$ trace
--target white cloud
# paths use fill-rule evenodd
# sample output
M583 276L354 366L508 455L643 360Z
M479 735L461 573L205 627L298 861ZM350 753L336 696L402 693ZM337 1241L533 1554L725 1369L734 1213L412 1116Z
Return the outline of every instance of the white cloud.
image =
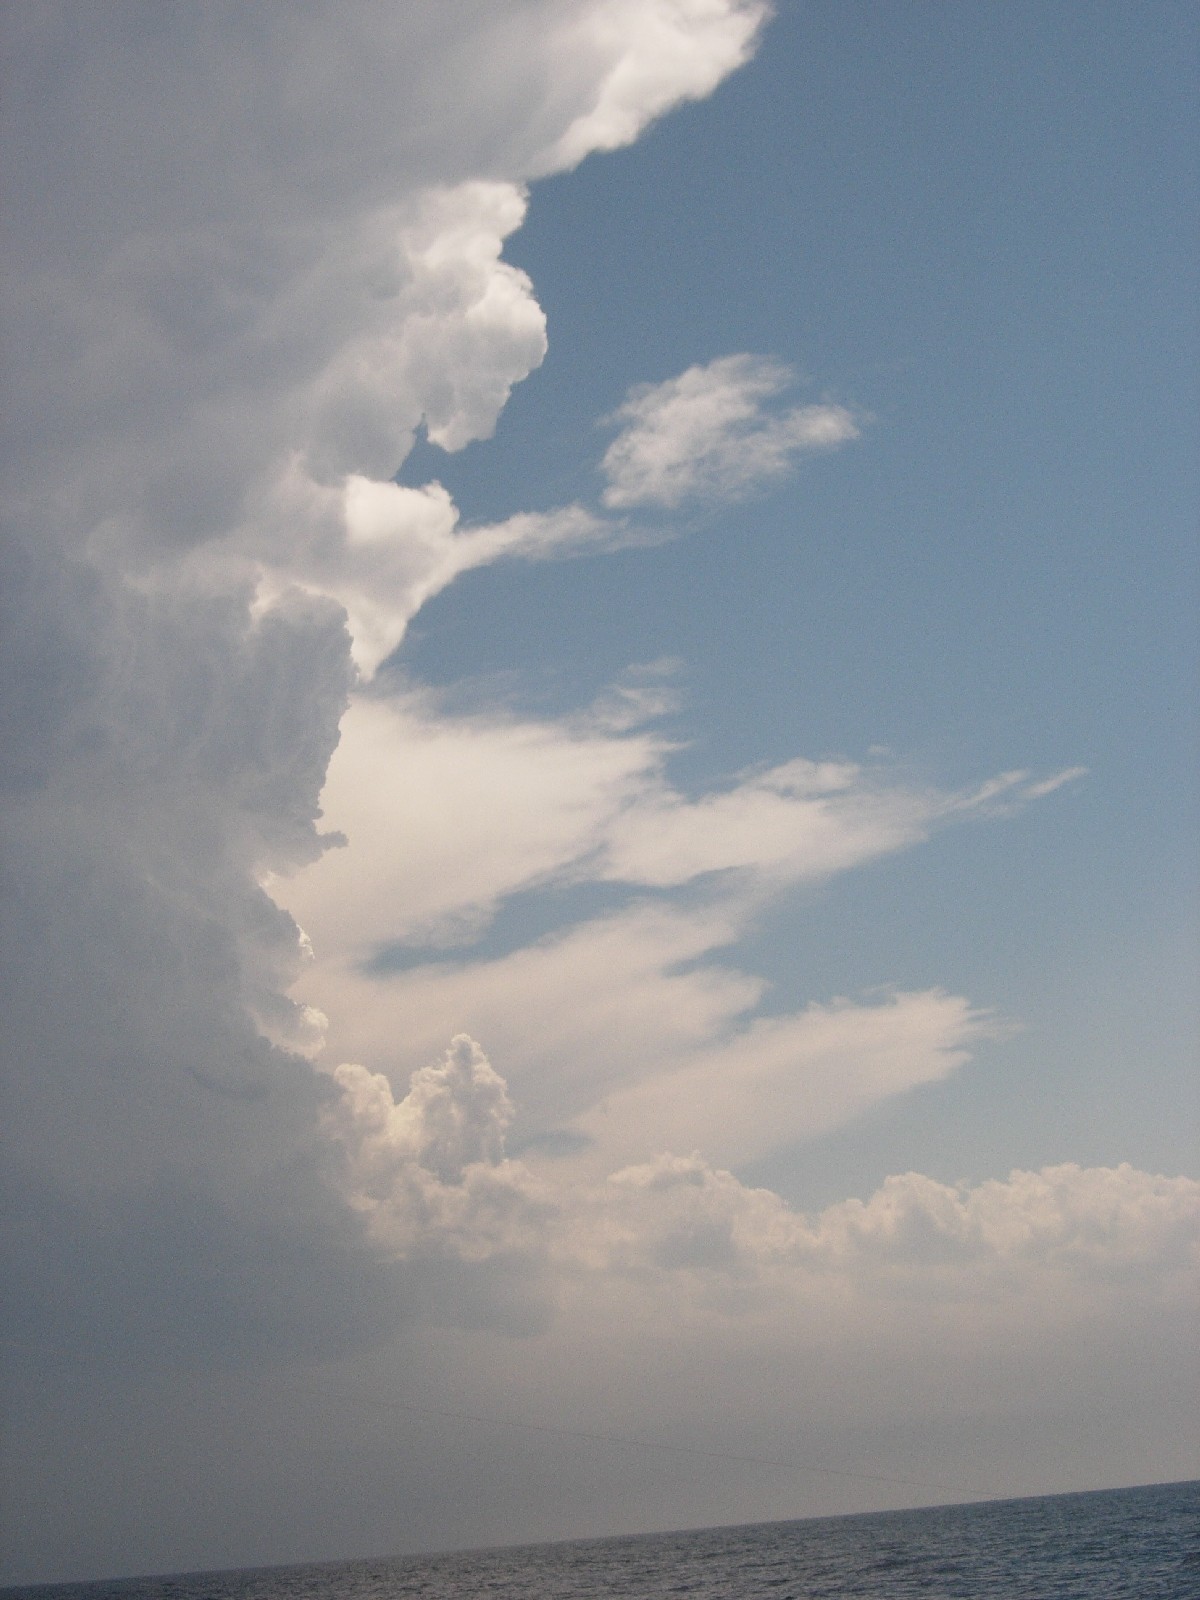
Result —
M323 995L331 1015L329 1054L351 1055L402 1073L435 1051L447 1032L459 1025L484 1040L516 1092L526 1135L568 1128L588 1138L577 1159L589 1170L644 1157L662 1148L703 1148L722 1163L741 1163L835 1127L881 1100L951 1073L992 1025L962 998L934 992L890 995L882 1001L814 1005L793 1014L752 1020L766 988L761 979L716 956L744 932L750 908L727 900L691 909L639 904L490 960L436 963L387 974L317 962L298 992ZM397 1039L393 1018L404 1018L403 1036Z
M1027 799L1037 799L1052 793L1058 789L1087 775L1088 768L1080 766L1075 766L1066 769L1047 778L1027 785L1024 792Z
M454 1039L441 1061L413 1073L406 1096L396 1102L387 1079L356 1064L342 1064L333 1072L342 1096L329 1114L329 1125L347 1152L344 1187L349 1203L367 1219L369 1233L390 1258L449 1253L474 1262L535 1244L548 1219L550 1209L529 1171L504 1156L504 1138L513 1113L504 1083L475 1042L463 1034Z
M589 715L558 720L502 715L450 716L422 694L357 698L345 715L322 795L325 822L350 842L273 889L306 929L323 961L363 961L384 943L436 941L444 929L476 930L504 897L540 883L594 881L666 889L725 872L765 892L799 880L819 880L920 842L938 825L1031 799L1029 774L1016 771L962 793L916 785L883 765L797 759L766 770L750 771L722 789L689 797L670 783L666 768L673 746L662 734L638 722L673 706L662 680L644 672L616 686ZM396 491L397 509L413 504L435 524L440 512L423 491ZM454 544L450 513L427 547ZM464 540L512 537L506 525L461 536ZM392 490L380 489L386 507Z
M1145 1173L1130 1166L1083 1168L1073 1163L1011 1173L1007 1179L951 1186L914 1172L889 1177L867 1200L842 1200L813 1217L792 1211L771 1191L746 1187L727 1171L712 1168L700 1157L662 1156L649 1163L620 1170L609 1179L610 1210L598 1233L609 1230L607 1264L626 1269L772 1275L777 1283L845 1278L863 1295L923 1292L937 1300L977 1296L982 1278L990 1278L1016 1297L1038 1275L1063 1285L1073 1278L1128 1285L1143 1280L1184 1287L1200 1256L1200 1181Z
M744 937L769 899L796 882L820 880L913 845L954 820L1023 802L1029 775L1016 772L956 794L918 786L880 765L797 761L746 776L714 794L684 795L666 776L671 746L656 731L607 719L537 720L509 715L448 716L419 696L359 700L348 712L323 796L326 822L349 842L270 890L307 930L316 955L293 992L330 1017L327 1059L352 1058L403 1077L460 1028L483 1040L517 1090L527 1136L568 1127L591 1144L584 1165L640 1158L660 1147L703 1147L723 1162L741 1162L839 1125L882 1099L949 1075L995 1025L961 997L926 990L864 1003L815 1004L788 1015L757 1016L767 986L722 953ZM623 903L600 912L560 911L540 938L530 931L506 952L482 957L469 948L507 897L532 890L587 888L624 889ZM465 945L461 956L430 961L429 945Z
M416 421L424 421L431 439L450 451L490 434L514 384L540 364L547 346L545 320L526 274L500 259L504 241L524 219L527 198L517 184L470 182L423 192L406 210L387 208L359 225L358 237L346 237L313 283L302 285L288 312L321 315L332 296L347 297L354 321L345 327L343 339L296 403L289 442L302 450L321 480L356 472L388 479L407 452Z
M650 1149L700 1148L722 1163L739 1165L835 1128L886 1098L947 1077L969 1058L971 1047L994 1030L994 1022L960 997L930 991L892 994L880 1002L814 1004L795 1014L759 1018L726 1033L724 1029L686 1054L668 1055L638 1081L615 1087L578 1119L578 1127L590 1136L605 1159L633 1158Z
M797 759L765 772L748 774L730 789L689 800L664 782L647 788L638 805L626 809L615 820L605 843L602 876L661 888L681 884L708 873L740 869L780 881L825 877L920 840L943 805L938 796L905 791L854 764Z
M521 513L496 524L461 527L457 508L441 484L434 481L416 489L351 473L338 488L316 484L298 457L282 475L255 530L260 551L264 524L275 530L266 555L250 561L258 582L256 609L263 612L293 585L336 601L345 608L353 660L365 680L401 642L411 620L425 603L465 571L509 556L536 559L611 542L612 529L579 506L569 506L547 513ZM198 564L204 569L213 559L206 550Z
M129 1L116 16L49 5L22 19L19 140L5 141L9 187L23 213L9 249L25 272L9 273L10 380L23 397L9 480L36 505L54 481L58 505L79 508L72 543L88 542L124 573L203 543L212 582L237 557L266 563L276 593L288 577L325 592L362 587L372 575L341 571L325 508L289 500L283 528L275 502L297 459L317 483L337 487L352 473L386 483L406 456L420 423L448 450L489 435L512 387L540 363L546 347L544 319L526 275L500 258L503 242L525 215L524 180L623 142L677 101L705 94L752 51L766 8L733 0L592 0L582 5L540 0L501 9L418 3L391 17L355 3L298 15L261 7L191 26ZM521 546L528 555L556 541L531 518L505 538L474 541L473 562ZM400 624L355 616L360 658L376 657ZM56 148L66 182L40 182L37 153ZM381 596L382 609L403 612L405 597ZM567 511L575 543L585 519Z
M327 853L308 870L272 887L306 929L326 962L361 963L387 943L429 941L477 928L503 897L549 878L596 850L617 812L634 800L662 759L662 739L644 730L616 739L593 727L510 717L449 718L423 696L357 699L347 711L321 799L327 823L349 839L348 847Z
M858 437L859 429L853 414L843 406L825 403L780 410L767 408L792 382L790 370L773 361L741 353L693 367L672 380L634 388L611 420L623 425L603 457L602 470L608 482L602 498L611 509L653 504L674 508L690 498L732 499L784 475L802 452L831 448Z
M564 59L604 60L607 70L596 77L600 87L590 108L575 118L542 158L547 171L572 166L592 150L609 150L631 142L649 120L685 100L706 97L726 75L749 59L771 7L764 0L614 0L609 5L586 8L567 20L561 38Z
M836 1279L861 1297L932 1295L937 1302L975 1297L986 1278L1017 1297L1036 1281L1184 1284L1200 1262L1200 1181L1141 1172L1130 1166L1083 1168L1073 1162L1010 1174L1007 1179L949 1185L914 1171L891 1176L867 1199L847 1198L814 1215L794 1211L773 1191L750 1187L697 1151L686 1157L665 1152L581 1186L576 1172L551 1165L540 1179L506 1154L505 1141L515 1115L505 1082L470 1036L459 1035L439 1060L412 1073L406 1094L397 1101L386 1076L346 1063L333 1072L341 1094L326 1115L347 1156L343 1177L352 1206L368 1216L372 1237L391 1256L453 1253L472 1260L518 1249L602 1274L635 1275L651 1298L671 1295L675 1275L770 1283L781 1316L795 1296L828 1291Z
M678 99L704 93L749 52L761 12L731 0L691 0L631 10L619 0L366 4L173 8L126 0L102 8L50 1L9 18L3 179L15 220L4 241L8 443L5 524L16 550L3 645L6 898L6 1133L34 1224L7 1231L31 1355L49 1337L97 1359L102 1349L360 1339L395 1293L390 1279L365 1279L361 1236L327 1187L321 1112L334 1087L310 1065L325 1008L289 997L306 945L259 883L320 855L317 799L357 661L369 672L424 600L466 567L509 554L541 556L598 536L595 519L575 509L466 530L439 486L402 490L389 482L422 424L448 450L489 435L512 386L539 364L546 347L544 319L526 275L502 259L503 242L525 215L525 180L623 140ZM334 1328L325 1310L332 1281L353 1299ZM614 784L635 756L613 750Z
M737 0L464 0L181 8L124 0L103 7L49 2L12 11L6 179L12 450L5 521L16 550L4 649L5 1136L18 1218L2 1232L13 1322L3 1348L30 1379L20 1483L65 1526L63 1484L92 1506L73 1414L66 1449L43 1473L42 1419L72 1381L122 1402L148 1371L358 1354L423 1317L438 1327L436 1354L403 1373L419 1385L461 1338L479 1341L455 1381L488 1381L510 1359L530 1386L547 1381L525 1291L544 1272L564 1304L556 1370L608 1384L621 1370L679 1372L677 1334L693 1315L709 1370L735 1371L720 1342L812 1355L794 1329L827 1314L835 1337L866 1339L822 1282L879 1304L890 1277L996 1288L1020 1273L1147 1283L1150 1305L1181 1261L1194 1186L1135 1173L1054 1169L967 1191L909 1175L810 1220L721 1170L951 1071L991 1024L963 998L929 990L758 1016L766 985L727 956L770 893L910 846L952 816L1024 802L1067 779L1009 774L973 794L944 795L855 764L792 762L692 796L668 779L669 741L641 721L670 703L658 682L632 682L572 720L443 716L429 697L347 699L397 643L420 606L467 568L620 539L618 526L577 507L467 527L443 487L391 482L421 426L446 450L489 436L510 392L544 357L547 330L530 281L501 252L526 211L526 181L627 141L672 104L707 93L752 51L767 8ZM609 508L737 495L782 473L799 453L854 438L856 418L831 404L787 408L784 369L742 355L632 394L606 463ZM541 885L615 896L620 903L500 954L384 973L386 947L478 933L505 899ZM593 1142L576 1160L512 1159L504 1137L564 1130ZM733 1278L768 1291L749 1308L712 1287ZM192 1423L166 1407L167 1430L194 1462ZM485 1343L498 1327L528 1335L521 1356Z

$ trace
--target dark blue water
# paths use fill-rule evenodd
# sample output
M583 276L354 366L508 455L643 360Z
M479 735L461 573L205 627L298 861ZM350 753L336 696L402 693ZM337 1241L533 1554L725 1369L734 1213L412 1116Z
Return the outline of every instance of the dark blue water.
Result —
M909 1600L972 1600L993 1596L1013 1600L1112 1600L1200 1600L1200 1483L1192 1483L858 1516L469 1552L0 1591L9 1600L246 1600L461 1600L465 1597L511 1597L515 1600L658 1600L677 1595L699 1600Z

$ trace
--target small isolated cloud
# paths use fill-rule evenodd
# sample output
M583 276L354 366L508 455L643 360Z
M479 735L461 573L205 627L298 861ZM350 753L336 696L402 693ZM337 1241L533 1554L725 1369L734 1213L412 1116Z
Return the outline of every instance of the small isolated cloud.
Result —
M855 415L841 405L822 403L784 409L771 405L794 382L791 370L778 362L748 354L737 354L692 367L672 380L633 388L611 419L622 427L601 461L607 482L602 501L612 510L650 504L673 508L690 499L730 500L739 497L787 473L800 453L838 446L860 435Z

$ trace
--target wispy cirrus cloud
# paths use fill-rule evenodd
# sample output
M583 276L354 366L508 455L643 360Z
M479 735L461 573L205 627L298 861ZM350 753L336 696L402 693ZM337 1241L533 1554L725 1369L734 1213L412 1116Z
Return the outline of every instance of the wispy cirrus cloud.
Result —
M382 944L452 942L456 925L469 942L505 899L540 884L591 883L668 892L725 875L738 895L775 894L792 883L820 881L921 842L940 826L1015 810L1078 774L1077 768L1037 784L1023 771L1008 772L963 792L939 789L881 761L795 759L689 793L672 782L668 767L676 743L653 720L675 702L660 674L644 671L613 687L586 713L554 719L503 711L451 715L424 692L357 697L342 719L340 743L330 763L322 798L326 823L350 841L273 887L330 959L364 961Z
M723 501L737 498L785 475L803 453L833 448L859 437L859 421L846 406L828 403L783 407L776 402L795 382L790 369L774 360L738 353L698 366L662 383L636 386L609 420L621 429L605 453L601 469L607 481L601 499L612 510L652 505L673 508L693 499Z
M1029 775L1011 772L967 792L943 791L877 763L791 761L698 794L683 793L668 777L672 742L653 726L610 714L554 720L495 713L451 716L420 694L376 695L349 708L323 797L327 819L349 842L271 889L308 932L316 953L295 994L330 1017L326 1061L352 1057L399 1080L460 1027L487 1043L518 1093L525 1137L569 1127L594 1149L589 1164L638 1159L661 1147L701 1147L723 1162L744 1161L842 1123L877 1101L953 1073L995 1024L961 997L930 990L760 1016L767 985L737 964L736 947L768 904L797 883L823 881L924 841L936 829L1016 807L1028 799ZM477 940L506 901L539 898L552 920L499 952L477 948ZM608 897L591 914L554 908L557 893L592 889Z

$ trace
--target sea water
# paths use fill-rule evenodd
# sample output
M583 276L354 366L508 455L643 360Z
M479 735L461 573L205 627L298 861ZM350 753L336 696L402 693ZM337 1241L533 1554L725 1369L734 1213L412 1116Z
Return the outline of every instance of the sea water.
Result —
M656 1600L675 1595L697 1600L905 1600L972 1600L992 1596L1012 1600L1115 1600L1200 1600L1200 1482L853 1516L443 1554L4 1590L3 1596L56 1600L400 1600L463 1600L477 1596L534 1600Z

